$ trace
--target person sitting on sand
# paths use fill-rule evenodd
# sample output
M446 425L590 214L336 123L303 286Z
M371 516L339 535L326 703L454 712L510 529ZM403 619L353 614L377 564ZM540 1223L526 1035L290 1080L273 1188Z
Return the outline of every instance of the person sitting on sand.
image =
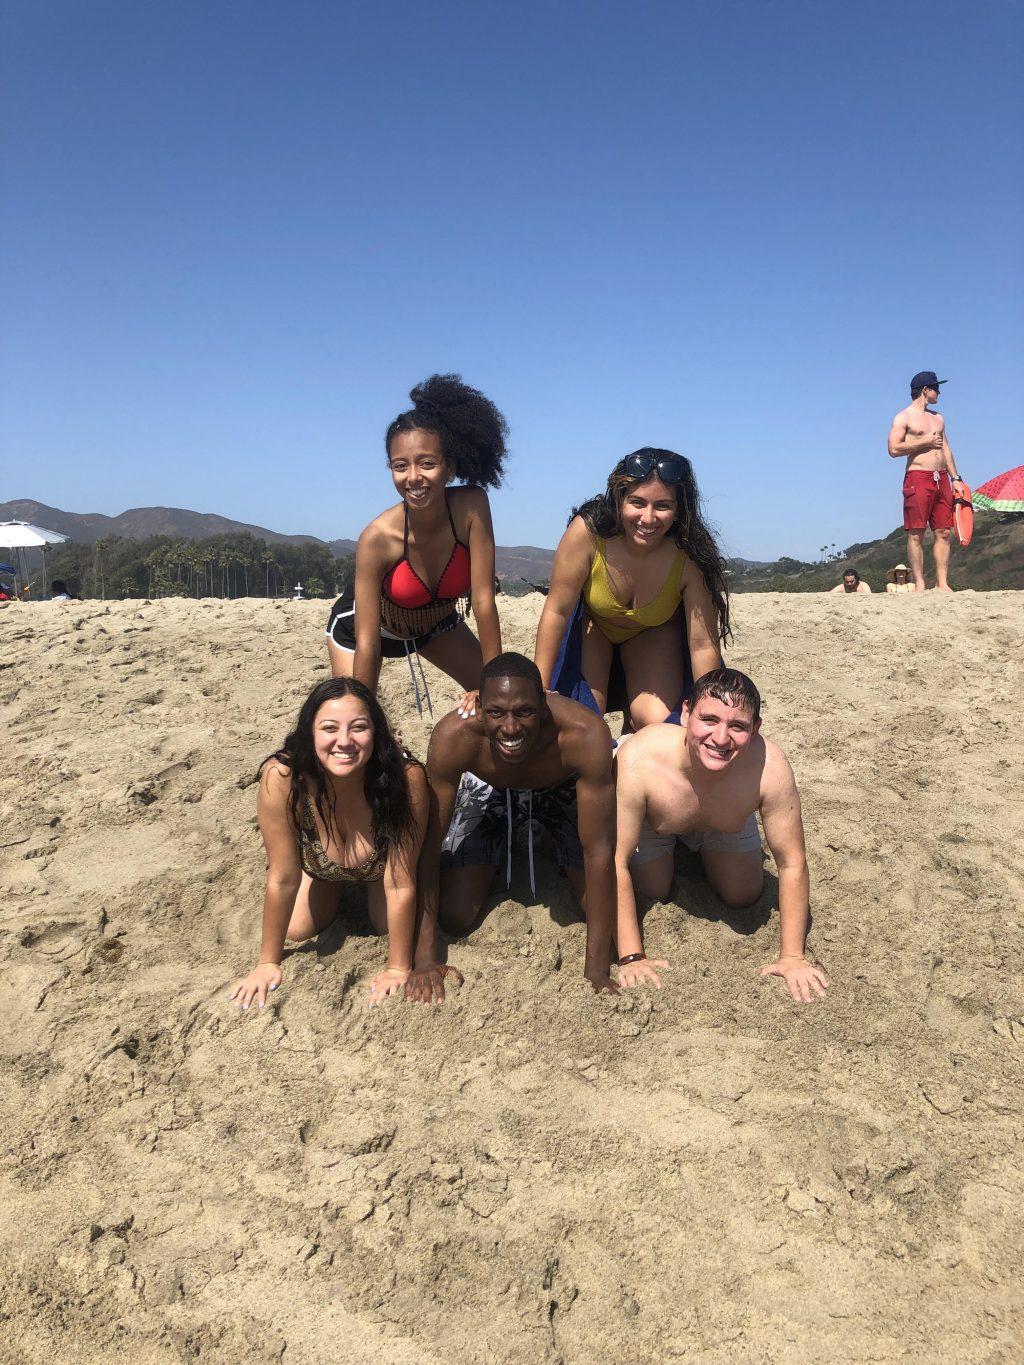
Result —
M673 852L677 837L692 851L699 851L708 882L726 905L738 909L752 906L761 896L764 879L761 844L755 816L760 813L766 839L778 866L781 946L779 958L761 971L783 977L793 1000L807 1002L824 995L828 979L803 956L809 913L809 882L799 796L792 770L783 750L760 732L760 694L750 678L736 670L722 667L699 678L682 713L682 726L651 725L619 746L616 757L617 844L616 848L618 977L620 986L660 985L658 970L669 963L645 958L636 907L636 893L665 901L671 890L674 871Z
M851 593L870 594L872 590L866 582L860 579L857 569L850 569L845 571L841 582L828 591L833 594L844 593Z
M356 550L354 589L335 601L325 631L333 676L353 676L376 692L382 657L401 658L420 654L469 691L475 687L482 665L501 651L500 625L495 602L495 544L486 488L500 485L506 453L507 423L494 404L455 375L435 375L410 391L413 407L394 418L385 435L388 467L401 501L380 514L361 533ZM469 629L459 608L464 599L472 603L479 639ZM420 664L423 697L414 671L413 680L419 712L429 700ZM457 478L463 486L447 488Z
M262 764L257 809L268 864L261 945L257 967L234 987L229 997L246 1010L255 999L261 1008L282 980L281 965L285 941L302 942L321 932L337 918L342 883L366 884L370 922L377 933L388 935L387 963L370 981L371 1005L399 991L412 979L416 912L416 867L427 819L428 797L425 770L401 749L377 700L366 686L354 678L328 679L312 689L281 749Z
M909 573L908 566L902 563L895 566L887 572L886 594L898 594L913 593L917 591L915 584L909 581Z
M549 833L558 861L586 912L585 976L596 991L617 992L609 974L611 934L615 900L614 845L615 800L612 779L612 740L607 726L594 712L572 700L544 692L536 665L519 653L503 653L483 667L480 680L478 715L465 720L455 711L437 723L430 742L426 765L433 798L420 869L421 947L425 957L434 956L431 938L440 913L440 924L448 933L465 934L477 918L501 862L511 876L511 843L515 826L525 825L530 839L531 882L533 822Z
M677 710L687 684L687 649L692 678L722 664L719 647L729 636L729 606L723 558L702 517L700 500L690 461L670 451L644 447L616 463L604 492L575 509L555 555L550 588L538 628L535 656L545 687L567 690L555 672L560 650L564 652L574 614L582 597L582 676L589 691L581 694L573 684L573 696L593 701L602 715L607 709L614 648L619 647L628 701L629 720L634 728L663 721Z

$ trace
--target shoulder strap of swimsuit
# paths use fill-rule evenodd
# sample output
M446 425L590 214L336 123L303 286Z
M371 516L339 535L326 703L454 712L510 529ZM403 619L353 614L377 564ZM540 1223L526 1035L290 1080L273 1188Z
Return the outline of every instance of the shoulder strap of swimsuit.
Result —
M403 498L404 520L403 547L403 559L408 560L409 517L408 512L408 505Z
M446 489L445 494L445 499L446 509L451 529L456 543L460 543L458 535L451 510L448 494Z

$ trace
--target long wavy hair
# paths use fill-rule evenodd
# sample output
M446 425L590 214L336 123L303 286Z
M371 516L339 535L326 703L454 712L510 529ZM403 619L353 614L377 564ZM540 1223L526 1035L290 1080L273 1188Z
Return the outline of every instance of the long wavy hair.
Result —
M649 456L656 460L671 458L680 462L683 478L678 485L665 485L675 489L678 513L667 533L691 558L700 570L716 610L719 640L724 645L731 637L729 598L724 559L713 535L705 521L699 492L690 460L666 449L645 447L631 454ZM569 521L579 515L593 534L605 540L622 532L622 504L629 491L657 475L653 474L642 480L628 476L625 471L628 455L616 464L609 476L605 493L594 496L572 510Z
M364 772L364 794L371 811L371 831L375 848L401 844L413 832L414 822L406 769L408 762L415 762L397 742L384 711L371 691L357 679L340 677L323 681L313 688L303 703L294 727L279 750L270 756L290 769L289 811L294 829L301 829L301 803L307 782L312 786L317 810L328 832L335 823L335 805L332 787L315 751L313 729L317 713L326 702L348 696L356 697L366 707L374 732L373 750Z
M486 487L499 487L503 476L508 428L506 420L496 406L479 391L465 384L458 374L435 374L409 391L413 407L402 413L391 422L385 434L385 444L389 458L392 441L398 433L416 430L433 431L439 436L444 456L460 482Z

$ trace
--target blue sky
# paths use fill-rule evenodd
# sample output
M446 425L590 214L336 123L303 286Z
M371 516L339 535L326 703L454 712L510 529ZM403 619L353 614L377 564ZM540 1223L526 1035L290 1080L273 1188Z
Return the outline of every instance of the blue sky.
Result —
M457 370L496 400L512 425L510 479L493 500L498 542L555 545L570 506L599 487L616 458L647 443L690 455L727 552L760 559L885 535L901 519L900 466L885 456L885 436L914 370L931 367L950 377L943 404L960 467L974 484L1024 459L1004 395L1021 386L1022 17L1018 4L651 3L461 4L218 3L130 4L7 0L0 105L4 186L2 498L28 497L83 513L162 503L216 512L290 532L352 536L393 498L380 438L414 382L435 370Z

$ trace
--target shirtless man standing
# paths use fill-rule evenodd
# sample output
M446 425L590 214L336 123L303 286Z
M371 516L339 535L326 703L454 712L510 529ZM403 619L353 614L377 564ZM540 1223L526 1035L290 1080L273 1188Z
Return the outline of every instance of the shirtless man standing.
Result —
M756 814L760 812L764 833L778 868L781 946L779 959L761 972L783 977L793 1000L807 1003L826 994L827 977L803 957L809 912L809 883L799 796L790 764L779 746L760 734L760 696L751 679L736 670L724 668L709 672L696 682L689 702L683 707L680 725L651 724L619 746L616 758L617 840L616 844L618 977L620 986L661 985L656 969L669 964L645 957L636 908L636 892L663 901L672 888L676 836L700 856L710 885L726 904L736 909L752 906L761 895L764 877Z
M937 591L951 591L947 579L954 491L951 485L960 483L953 455L949 445L943 417L928 405L938 402L940 382L932 370L915 374L911 382L911 403L894 417L888 440L888 453L893 458L905 458L907 462L903 486L904 526L908 535L908 558L917 591L925 591L923 535L929 524L934 532L933 551Z
M438 921L448 932L465 933L478 917L500 862L510 861L513 826L537 823L551 835L556 855L587 915L584 975L596 991L618 992L609 974L616 891L614 856L615 807L611 734L601 717L574 701L544 691L537 666L523 655L503 652L482 669L477 715L464 718L454 711L437 723L430 741L426 766L433 799L418 874L421 914L417 959L435 961L433 938ZM427 981L420 991L406 989L411 999L444 998L437 981Z

